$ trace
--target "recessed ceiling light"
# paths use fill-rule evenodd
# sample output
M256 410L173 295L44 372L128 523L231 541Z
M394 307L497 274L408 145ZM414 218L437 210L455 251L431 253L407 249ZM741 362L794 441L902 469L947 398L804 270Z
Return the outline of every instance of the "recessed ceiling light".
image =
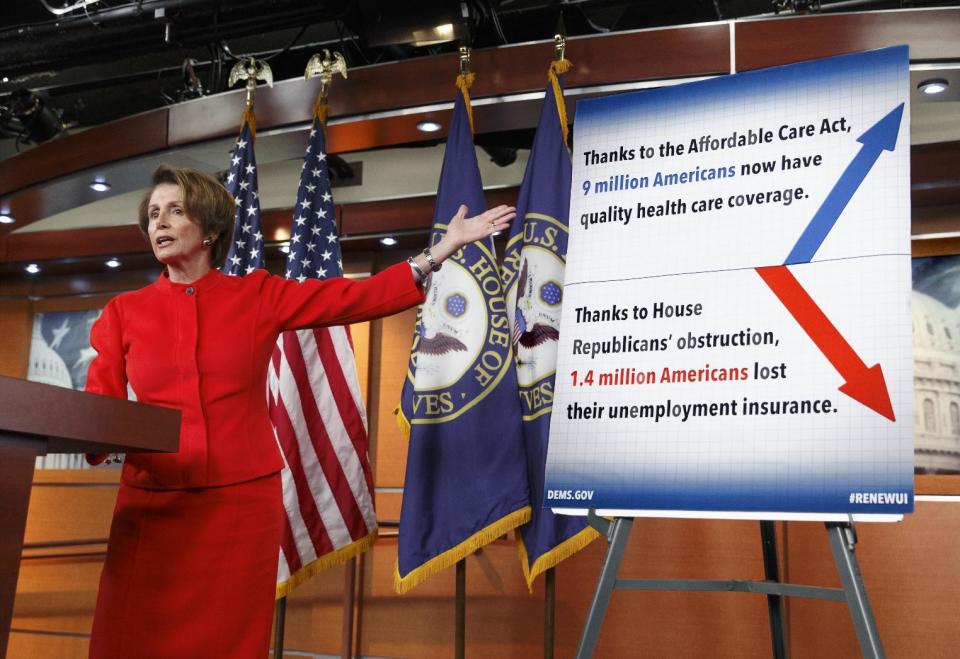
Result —
M397 239L391 236L385 236L380 239L380 243L386 246L392 246L397 244Z
M949 83L946 79L938 78L933 79L928 79L919 83L918 89L925 94L931 95L945 92L949 85Z
M26 272L31 274L35 274L40 272L40 267L35 263L31 263L25 267Z
M0 224L11 224L15 222L14 218L5 212L0 213Z
M117 258L113 257L105 262L105 266L112 268L116 268L120 267L121 263Z
M282 243L279 248L282 253L288 254L290 251L290 245L289 240L288 242Z
M4 83L8 83L10 80L11 79L7 76L3 76L2 81Z
M107 182L100 179L90 182L89 187L93 190L97 192L105 192L111 189L111 185Z
M424 120L416 123L416 128L422 132L430 133L439 131L442 129L442 125L436 121L428 120Z

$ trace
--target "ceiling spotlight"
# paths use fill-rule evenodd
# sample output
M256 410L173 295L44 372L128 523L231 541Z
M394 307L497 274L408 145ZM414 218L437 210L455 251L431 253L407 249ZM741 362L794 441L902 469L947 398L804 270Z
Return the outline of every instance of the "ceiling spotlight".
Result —
M925 94L931 95L945 92L950 83L945 79L937 78L935 79L929 79L919 82L918 89Z
M429 120L425 120L417 123L416 128L422 132L430 133L439 131L442 129L442 125L435 121Z
M15 222L15 219L6 212L2 212L0 215L0 224L11 224Z
M93 181L89 182L89 187L93 190L97 192L105 192L111 190L111 185L104 180L98 178Z
M40 267L35 263L31 263L25 267L26 272L31 274L35 274L40 272Z
M386 246L392 246L398 243L397 239L391 236L385 236L380 239L380 243Z
M3 76L2 81L4 83L8 83L10 80L11 79L7 76Z
M115 256L105 262L105 265L110 268L116 268L120 267L121 263Z
M279 248L281 252L285 254L289 254L290 250L290 245L289 240L288 242L282 243Z

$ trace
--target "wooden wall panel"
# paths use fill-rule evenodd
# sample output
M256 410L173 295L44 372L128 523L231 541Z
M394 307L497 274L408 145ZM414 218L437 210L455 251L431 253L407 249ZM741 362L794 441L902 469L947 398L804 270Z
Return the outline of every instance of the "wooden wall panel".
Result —
M36 183L90 167L166 148L167 144L168 108L161 108L156 110L127 117L87 130L52 140L37 148L31 149L11 158L0 161L0 196Z
M43 636L13 632L10 636L7 655L8 659L46 658L67 659L87 659L89 642L87 638L52 636Z
M369 399L369 361L370 339L370 322L352 324L349 329L355 357L356 372L361 394L361 400L365 401Z
M915 657L953 657L960 646L960 628L957 624L957 585L960 581L960 567L953 544L960 533L960 507L955 503L919 502L914 513L898 524L857 524L859 541L856 552L887 656L891 659L909 659ZM824 659L846 659L860 654L849 614L844 604L793 599L790 608L791 656ZM789 578L795 582L840 586L822 525L789 523Z
M402 434L395 423L394 409L399 402L408 362L417 309L411 309L379 321L381 330L381 344L379 356L379 396L377 408L370 413L377 415L374 464L375 483L380 487L403 487L408 441Z
M750 69L777 65L847 53L905 44L910 45L910 61L945 61L960 58L960 9L946 8L933 11L878 11L842 14L827 14L738 22L736 26L736 55L737 69L741 71Z
M27 363L32 332L32 324L33 320L30 301L26 299L0 299L0 335L2 339L0 343L0 375L22 378L26 378L27 370Z
M340 653L345 567L341 565L332 568L312 578L300 586L289 596L286 610L285 643L285 651L303 651L338 656Z

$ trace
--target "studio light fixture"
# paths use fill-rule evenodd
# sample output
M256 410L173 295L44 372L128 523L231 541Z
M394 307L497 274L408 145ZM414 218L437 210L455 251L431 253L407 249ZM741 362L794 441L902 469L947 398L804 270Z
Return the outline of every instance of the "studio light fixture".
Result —
M380 243L386 246L392 246L397 244L397 239L391 236L385 236L380 239Z
M6 212L0 212L0 224L12 224L16 221L13 217Z
M25 272L32 274L36 274L40 272L40 267L35 263L29 263L25 268Z
M442 127L440 123L430 120L424 120L417 123L416 127L419 131L429 133L440 131Z
M949 83L946 79L940 78L926 79L918 84L918 88L923 94L932 95L942 93L948 88Z
M105 265L110 268L117 268L121 266L121 262L115 257L113 257L105 262Z
M97 192L105 192L111 190L111 185L100 177L89 183L89 187L93 190Z
M61 117L60 112L50 106L48 100L42 95L25 88L18 88L10 96L11 104L10 108L14 116L19 120L31 141L38 144L53 138L65 130Z
M415 30L412 34L414 40L412 44L415 47L425 47L449 42L457 39L457 31L453 23L443 23L427 29Z

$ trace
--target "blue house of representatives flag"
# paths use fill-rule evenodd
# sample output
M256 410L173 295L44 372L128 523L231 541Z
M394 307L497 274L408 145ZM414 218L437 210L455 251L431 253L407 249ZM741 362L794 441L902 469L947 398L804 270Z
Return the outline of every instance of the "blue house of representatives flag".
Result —
M258 188L254 150L254 136L245 112L240 133L231 157L231 165L224 185L235 199L236 209L233 241L222 269L226 274L242 276L264 266L263 245Z
M402 593L529 519L530 513L526 466L509 324L492 239L466 246L443 263L442 270L431 275L426 298L418 313L408 374L402 392L399 420L409 428L409 446L399 534L396 590ZM449 131L434 214L431 244L437 244L461 204L468 205L470 217L484 211L485 203L465 97L458 92Z
M553 63L536 134L517 201L517 216L512 226L504 260L503 275L508 311L510 315L522 409L524 439L532 508L531 521L519 529L519 551L525 578L530 589L536 576L581 549L599 535L582 517L555 515L543 505L544 475L553 398L568 231L569 200L572 171L570 156L566 144L566 121L562 103L562 89L556 74L570 67L565 59Z

